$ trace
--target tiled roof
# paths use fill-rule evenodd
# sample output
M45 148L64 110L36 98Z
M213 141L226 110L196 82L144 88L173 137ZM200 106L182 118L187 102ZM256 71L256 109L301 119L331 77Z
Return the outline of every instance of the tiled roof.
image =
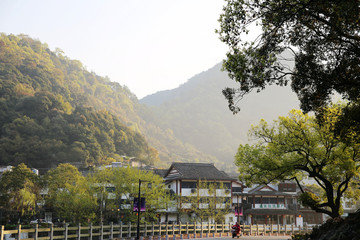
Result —
M166 180L175 179L197 179L216 180L231 181L235 180L228 175L224 172L217 169L214 165L215 164L207 163L173 163L166 174L165 177Z
M270 189L272 191L278 191L278 190L268 185L262 185L264 184L257 186L254 188L249 190L249 193L257 192L262 190L263 189Z
M160 177L164 177L168 170L169 169L153 169L153 173L160 176Z

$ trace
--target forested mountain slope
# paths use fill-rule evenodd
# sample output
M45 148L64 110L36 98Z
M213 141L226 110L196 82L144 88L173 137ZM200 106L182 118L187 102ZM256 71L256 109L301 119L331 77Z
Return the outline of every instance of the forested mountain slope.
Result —
M235 115L228 109L227 102L220 91L226 87L234 85L225 72L221 71L221 64L217 64L216 66L191 78L188 82L175 89L156 93L145 97L139 101L152 107L153 111L157 114L156 118L151 119L144 117L147 121L173 130L176 137L195 146L204 152L215 156L224 163L223 169L233 169L234 156L237 150L238 144L243 144L248 142L247 133L252 124L258 124L261 118L271 121L281 115L285 115L293 108L299 107L296 95L288 88L274 86L259 93L252 93L244 98L240 103L241 111Z
M217 161L214 157L204 154L189 144L184 143L175 137L172 131L141 119L145 115L150 119L155 117L147 106L141 105L134 94L127 88L89 71L78 61L67 58L61 50L52 51L44 44L25 35L19 36L0 34L0 165L14 165L23 162L30 167L40 168L49 168L63 162L79 162L85 165L97 165L108 162L122 160L121 155L136 157L144 162L158 166L165 166L174 161Z

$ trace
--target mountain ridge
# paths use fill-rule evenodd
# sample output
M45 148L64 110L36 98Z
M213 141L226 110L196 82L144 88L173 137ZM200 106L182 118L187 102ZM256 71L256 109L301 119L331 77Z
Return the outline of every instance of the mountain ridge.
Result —
M146 114L151 118L152 113L146 106L139 103L135 95L126 87L105 77L98 76L96 73L87 71L80 61L69 59L61 50L51 51L46 44L22 34L16 36L0 33L0 126L2 130L0 134L0 165L14 165L23 162L32 167L50 168L62 162L70 162L79 161L85 166L102 164L111 161L121 161L121 155L136 157L140 160L158 167L167 167L173 161L217 161L213 157L203 153L191 145L176 139L170 129L163 129L155 125L145 122L139 114Z
M31 167L36 167L41 159L41 166L52 166L61 162L79 160L85 165L100 164L110 161L121 160L120 155L130 155L157 167L167 167L173 162L211 162L224 170L228 168L233 170L233 158L239 144L247 142L246 133L251 124L263 117L277 117L280 112L287 114L291 102L288 95L279 93L286 88L278 88L277 92L268 91L268 97L275 98L271 101L258 96L246 97L242 102L242 111L235 116L228 110L227 103L221 92L223 88L235 85L221 69L220 63L211 68L196 75L177 88L157 93L139 100L127 87L91 72L87 71L80 61L69 59L61 50L51 51L47 45L24 35L6 35L2 33L0 37L0 126L2 130L0 134L0 164L14 164L31 160ZM34 142L43 148L31 148ZM146 99L154 103L146 105ZM279 100L282 96L287 101Z
M296 96L289 87L272 86L259 93L253 93L246 95L239 104L241 111L235 115L228 109L226 98L222 95L222 90L226 87L236 87L236 83L229 79L226 72L221 71L221 63L219 63L208 70L196 75L177 88L171 90L161 91L147 96L139 100L139 102L148 106L158 115L155 119L162 119L155 124L172 129L175 135L183 141L191 143L204 152L213 155L222 162L225 163L223 167L230 168L226 165L233 166L233 158L236 153L238 145L248 143L247 133L252 124L256 124L263 118L268 121L272 121L281 115L285 115L293 108L299 108L299 103Z

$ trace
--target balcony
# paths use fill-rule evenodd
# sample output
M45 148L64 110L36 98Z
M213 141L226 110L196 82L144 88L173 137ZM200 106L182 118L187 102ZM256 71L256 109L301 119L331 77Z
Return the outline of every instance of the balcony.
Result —
M244 204L242 205L245 211L245 209L282 209L297 210L297 204L286 204L286 205L282 203L280 204L276 204L264 203L262 204L255 204L255 206L252 204Z
M267 203L269 204L254 204L256 205L252 208L259 209L286 209L285 204L273 204Z

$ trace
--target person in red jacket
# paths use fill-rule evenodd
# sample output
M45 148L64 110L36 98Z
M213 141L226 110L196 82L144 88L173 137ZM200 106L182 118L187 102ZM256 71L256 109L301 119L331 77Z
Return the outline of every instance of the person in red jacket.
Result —
M241 228L238 222L236 222L232 227L232 238L237 237L235 236L239 237L240 235Z

